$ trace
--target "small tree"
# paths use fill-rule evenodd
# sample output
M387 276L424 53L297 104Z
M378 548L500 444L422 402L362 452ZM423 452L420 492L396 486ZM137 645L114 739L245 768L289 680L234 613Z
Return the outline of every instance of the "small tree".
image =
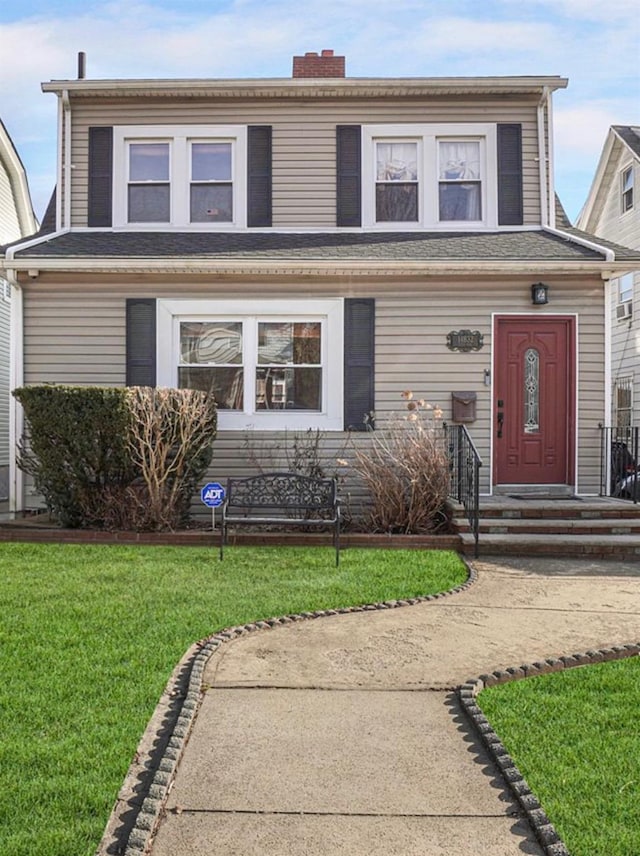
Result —
M429 533L440 529L448 518L447 503L449 488L449 468L440 410L422 401L415 401L411 391L404 391L401 396L407 401L405 413L377 422L377 429L367 436L368 442L352 444L354 468L368 489L370 496L370 507L367 513L366 525L373 532L412 534Z

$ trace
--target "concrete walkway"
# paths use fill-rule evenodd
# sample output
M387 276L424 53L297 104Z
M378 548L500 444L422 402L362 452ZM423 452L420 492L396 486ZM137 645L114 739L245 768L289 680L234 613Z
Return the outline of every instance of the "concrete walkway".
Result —
M204 695L181 759L151 851L156 856L225 856L267 853L271 856L401 854L405 856L518 856L543 853L524 815L459 707L454 688L480 674L556 656L640 640L640 567L636 564L544 559L501 559L476 561L477 582L460 593L409 607L327 617L248 634L220 646L208 660L203 677Z

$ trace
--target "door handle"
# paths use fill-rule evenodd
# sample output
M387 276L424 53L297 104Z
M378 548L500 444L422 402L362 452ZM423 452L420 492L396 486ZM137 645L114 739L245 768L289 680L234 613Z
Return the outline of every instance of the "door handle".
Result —
M502 437L502 432L504 421L504 414L502 411L498 411L497 416L498 429L497 432L497 437L500 438Z

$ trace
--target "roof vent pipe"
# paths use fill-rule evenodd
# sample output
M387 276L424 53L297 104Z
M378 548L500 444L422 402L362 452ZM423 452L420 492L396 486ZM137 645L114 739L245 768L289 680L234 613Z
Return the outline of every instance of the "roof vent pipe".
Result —
M78 79L86 79L86 52L78 52L78 70L77 75Z

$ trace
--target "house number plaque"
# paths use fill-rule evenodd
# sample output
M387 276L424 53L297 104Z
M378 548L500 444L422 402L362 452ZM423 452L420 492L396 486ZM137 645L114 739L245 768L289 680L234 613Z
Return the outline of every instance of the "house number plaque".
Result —
M463 352L478 351L483 347L483 335L477 330L473 331L464 329L466 330L452 331L447 334L447 346L450 350Z

